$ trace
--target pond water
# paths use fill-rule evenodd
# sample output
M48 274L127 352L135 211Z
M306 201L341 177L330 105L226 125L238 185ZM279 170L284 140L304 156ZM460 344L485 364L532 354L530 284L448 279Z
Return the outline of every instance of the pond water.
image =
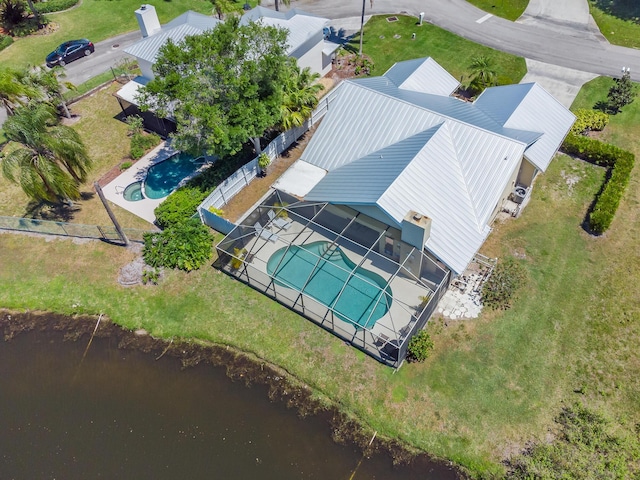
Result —
M80 479L94 478L153 479L369 479L454 479L456 474L447 468L435 466L393 467L390 458L382 454L363 459L358 448L337 445L331 439L327 418L316 416L303 419L280 403L269 402L265 386L246 386L228 379L223 369L205 365L182 370L177 359L118 349L115 339L94 338L86 356L81 359L89 338L62 342L62 332L20 334L8 342L0 341L0 474L1 478Z

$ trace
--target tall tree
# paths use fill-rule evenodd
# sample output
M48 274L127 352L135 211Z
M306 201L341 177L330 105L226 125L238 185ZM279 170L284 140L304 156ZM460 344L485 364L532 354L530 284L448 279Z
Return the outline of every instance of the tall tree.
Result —
M469 68L471 71L472 83L481 90L489 86L495 85L497 80L497 72L493 58L482 55L473 58Z
M214 11L218 17L221 21L225 15L233 13L238 13L242 10L242 6L238 2L234 0L210 0L213 6Z
M279 6L280 2L286 6L289 7L291 3L291 0L275 0L275 10L278 11L279 11Z
M617 114L626 105L632 103L636 94L630 75L630 69L624 68L621 78L616 78L608 93L608 97L607 108L610 113Z
M284 84L287 72L286 31L259 23L240 25L238 17L232 17L214 29L200 35L188 37L178 45L168 41L161 49L154 68L156 76L142 91L139 99L143 108L152 108L162 115L172 114L177 124L177 132L173 135L177 148L223 156L237 152L248 139L252 139L257 152L260 153L259 139L267 128L279 123Z
M27 79L28 75L23 71L2 67L0 70L0 104L6 111L8 116L13 115L17 107L26 105L29 99L40 98L40 93Z
M284 95L281 110L281 125L286 130L294 127L301 126L310 115L318 103L318 93L324 89L323 85L316 82L321 76L317 73L312 73L308 66L301 71L294 60L289 62L289 74L284 84Z
M58 106L62 107L65 117L72 118L63 95L64 90L75 90L76 88L71 82L61 82L61 78L65 76L64 68L57 66L52 69L46 69L42 67L36 67L29 72L28 82L35 88L41 91L42 98L46 99L53 107L57 108Z
M80 198L79 186L86 178L91 165L91 161L77 132L69 127L56 125L57 118L51 106L45 103L40 103L18 109L12 117L8 118L3 127L6 137L18 145L2 157L2 172L7 179L21 186L24 192L33 199L56 203Z

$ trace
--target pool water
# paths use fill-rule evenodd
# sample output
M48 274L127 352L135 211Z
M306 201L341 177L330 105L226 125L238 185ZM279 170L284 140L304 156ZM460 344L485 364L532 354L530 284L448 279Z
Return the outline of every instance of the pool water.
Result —
M181 181L193 175L202 165L203 161L203 157L194 158L193 156L185 152L180 152L150 167L145 178L143 192L146 197L152 199L160 199L166 197L179 186Z
M134 202L142 200L144 197L142 193L142 182L134 182L126 187L123 193L123 196L125 200Z
M387 313L392 303L392 293L390 288L381 276L364 268L355 265L338 246L327 250L331 243L324 241L319 241L300 246L284 247L273 253L269 259L267 266L268 273L273 276L278 284L301 291L312 297L328 307L332 307L340 319L352 322L361 327L372 328L375 322Z

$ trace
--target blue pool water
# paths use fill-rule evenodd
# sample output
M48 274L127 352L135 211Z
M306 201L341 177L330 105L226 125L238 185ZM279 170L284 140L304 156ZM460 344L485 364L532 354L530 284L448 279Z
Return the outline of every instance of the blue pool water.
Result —
M143 199L142 190L142 182L134 182L126 187L123 193L124 199L128 201L139 201Z
M267 272L274 277L278 284L301 291L308 279L304 292L328 307L332 307L341 319L353 322L362 327L371 328L377 320L387 313L392 303L392 293L390 288L382 277L353 263L339 247L327 252L330 242L321 241L299 246L284 247L273 253L268 261ZM344 285L344 293L340 294ZM350 272L355 273L349 277ZM319 261L318 256L323 257Z
M184 152L180 152L150 167L145 178L143 192L146 197L152 199L159 199L165 197L178 187L181 181L193 175L202 164L203 157L194 158L193 156Z

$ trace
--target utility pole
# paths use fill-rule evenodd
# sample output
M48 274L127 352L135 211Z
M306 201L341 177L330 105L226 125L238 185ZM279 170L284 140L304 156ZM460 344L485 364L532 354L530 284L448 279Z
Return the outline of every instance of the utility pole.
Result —
M101 188L98 182L94 182L94 187L108 214L118 234L123 242L125 246L129 246L130 243L126 235L119 224L113 212L109 206Z
M361 27L360 34L359 57L360 56L362 56L363 52L363 30L364 24L365 8L366 4L365 1L367 0L363 0L362 3Z

